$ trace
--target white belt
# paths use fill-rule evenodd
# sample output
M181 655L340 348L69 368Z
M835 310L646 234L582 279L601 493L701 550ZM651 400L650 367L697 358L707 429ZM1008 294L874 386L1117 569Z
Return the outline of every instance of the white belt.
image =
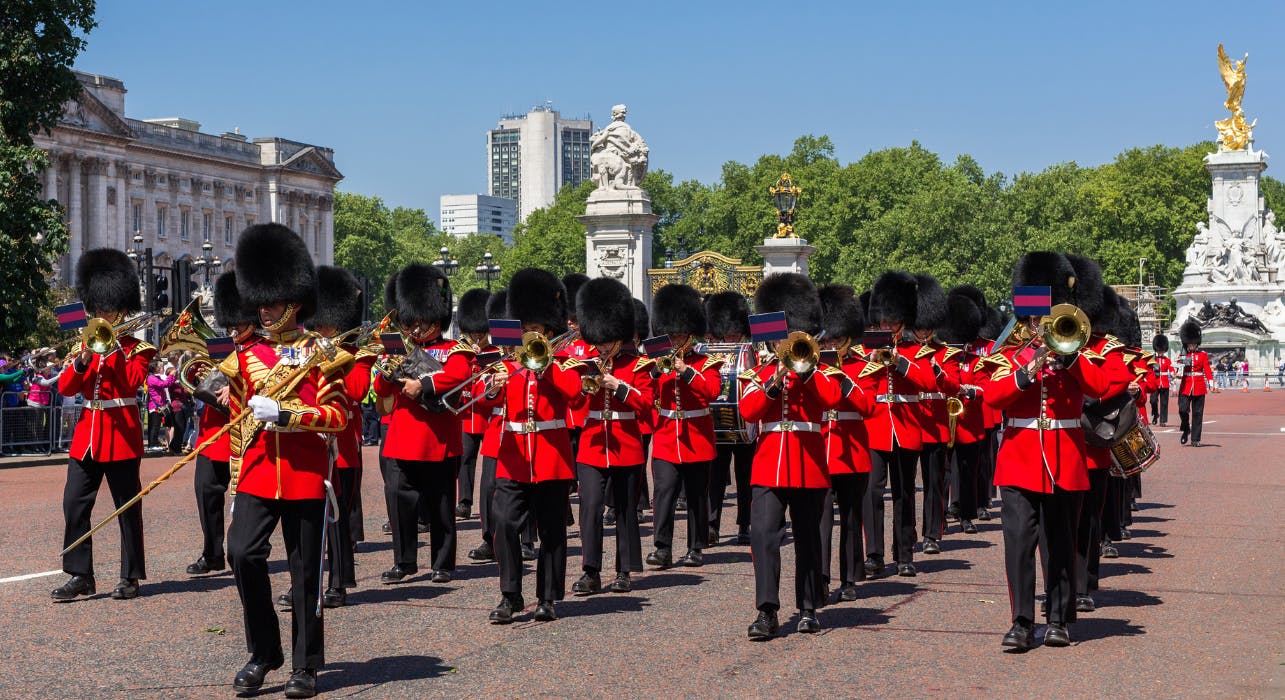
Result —
M920 400L942 400L946 399L945 394L940 392L936 392L932 393L920 393L919 396Z
M561 419L546 421L508 422L503 423L506 431L518 434L526 434L557 429L566 428L566 421Z
M917 403L920 399L920 394L895 394L893 395L881 394L877 396L877 403Z
M497 407L492 409L491 416L494 417L498 417L503 415L504 411L503 407Z
M856 412L849 412L834 410L828 410L823 415L823 420L828 422L841 421L857 421L864 420L864 416Z
M623 420L632 420L636 418L635 412L610 411L612 410L602 411L590 410L587 414L588 418L602 421Z
M1006 426L1011 427L1025 429L1063 430L1082 427L1080 419L1058 419L1036 418L1011 418L1006 420Z
M782 421L778 422L769 422L762 425L765 432L808 432L817 433L821 432L822 426L817 423L797 421Z
M87 401L83 404L83 408L87 410L103 410L113 408L129 406L133 406L137 404L137 398L119 398L115 399L99 399Z
M694 410L680 410L658 409L658 414L663 417L676 420L681 420L711 415L708 408L703 408Z
M265 424L265 429L270 432L281 433L297 433L310 432L296 427L280 426L274 423Z

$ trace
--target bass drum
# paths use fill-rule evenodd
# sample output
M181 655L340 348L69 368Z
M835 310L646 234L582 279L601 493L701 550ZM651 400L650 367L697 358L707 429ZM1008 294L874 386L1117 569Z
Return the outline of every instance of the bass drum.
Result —
M1110 448L1113 459L1113 465L1110 469L1111 476L1122 477L1129 477L1145 471L1161 457L1159 447L1150 428L1145 422L1139 421L1126 433L1122 439Z
M695 345L695 352L707 355L712 360L723 361L720 367L721 387L719 396L709 404L714 423L715 441L719 444L751 444L755 442L758 431L757 424L745 422L739 409L739 375L746 370L751 369L757 365L756 355L751 343L712 343Z

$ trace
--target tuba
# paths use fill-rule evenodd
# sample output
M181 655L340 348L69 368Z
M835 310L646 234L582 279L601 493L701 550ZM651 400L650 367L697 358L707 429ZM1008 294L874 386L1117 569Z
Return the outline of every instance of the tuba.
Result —
M219 372L213 372L217 364L209 357L206 342L218 335L203 318L200 308L200 297L192 300L177 317L160 343L160 354L164 355L177 351L190 352L194 355L182 363L178 370L178 382L189 392L204 403L218 407L217 391L228 384L227 378Z

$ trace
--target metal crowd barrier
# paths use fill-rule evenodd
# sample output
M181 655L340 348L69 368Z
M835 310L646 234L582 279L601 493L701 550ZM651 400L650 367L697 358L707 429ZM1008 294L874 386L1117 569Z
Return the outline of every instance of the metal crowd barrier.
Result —
M68 451L82 410L81 403L65 404L58 403L48 406L29 406L24 403L13 406L6 405L9 394L0 395L0 456L48 455ZM140 406L140 417L145 429L147 417L145 409ZM53 398L57 403L62 397L55 394Z

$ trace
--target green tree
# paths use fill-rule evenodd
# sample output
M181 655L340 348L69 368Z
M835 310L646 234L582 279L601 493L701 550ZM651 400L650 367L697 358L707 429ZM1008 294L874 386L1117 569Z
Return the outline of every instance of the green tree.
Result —
M48 340L37 332L39 310L50 307L50 278L54 261L67 251L67 234L57 202L41 199L40 173L49 164L45 153L33 146L33 136L39 130L49 131L61 116L63 103L78 97L81 87L70 66L86 43L83 37L95 27L93 0L0 0L0 296L6 300L5 312L0 318L0 347L18 347Z
M541 267L560 276L570 272L583 272L585 268L585 227L575 218L585 213L588 196L597 187L593 181L586 181L577 187L567 186L561 189L550 206L531 212L513 231L514 245L503 254L502 275L505 285L515 270L525 267Z

